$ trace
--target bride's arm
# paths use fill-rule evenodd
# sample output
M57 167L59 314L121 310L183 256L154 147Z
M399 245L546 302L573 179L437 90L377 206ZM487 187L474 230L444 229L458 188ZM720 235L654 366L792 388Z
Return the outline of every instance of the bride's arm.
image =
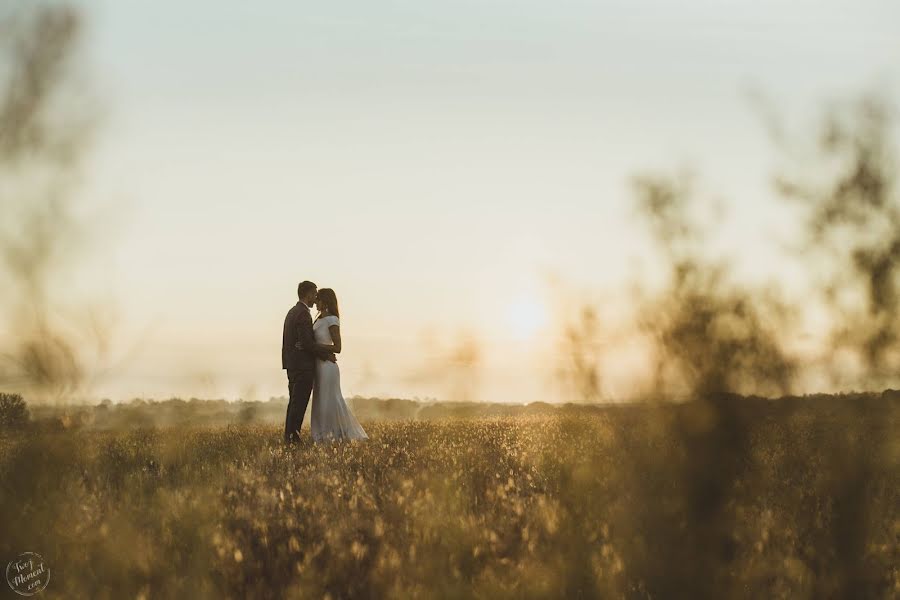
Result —
M315 344L316 349L329 352L336 354L340 353L342 348L342 344L339 325L331 325L329 328L333 344Z
M313 355L321 360L336 362L335 355L330 351L331 346L318 344L314 341L314 337L311 326L300 325L298 333L298 340L294 346L300 350L308 349Z
M339 325L332 325L328 328L332 338L333 344L312 343L309 347L311 348L313 352L323 358L325 354L332 356L341 352L342 344ZM307 346L299 342L295 345L301 349Z

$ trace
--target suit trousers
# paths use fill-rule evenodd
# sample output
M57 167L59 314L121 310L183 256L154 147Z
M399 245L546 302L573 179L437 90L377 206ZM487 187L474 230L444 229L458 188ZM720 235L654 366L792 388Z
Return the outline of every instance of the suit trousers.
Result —
M308 405L314 382L314 371L308 370L287 369L287 373L289 388L289 401L287 409L285 425L285 442L299 442L299 433Z

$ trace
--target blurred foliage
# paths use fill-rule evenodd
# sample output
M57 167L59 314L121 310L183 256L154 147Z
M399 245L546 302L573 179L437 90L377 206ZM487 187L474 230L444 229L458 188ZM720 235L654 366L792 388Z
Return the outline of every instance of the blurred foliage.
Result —
M590 305L582 307L575 321L565 326L560 345L556 375L567 392L566 396L582 402L597 402L603 399L603 384L599 367L599 362L601 353L602 331L598 314Z
M801 253L818 279L817 296L832 316L829 353L825 355L830 372L839 384L846 366L836 362L835 357L846 356L856 365L854 380L864 379L871 385L889 385L900 368L900 315L898 301L900 281L900 202L896 186L898 156L888 136L894 122L887 101L868 95L847 108L831 110L825 116L817 142L811 149L791 150L791 154L800 156L791 167L775 177L775 186L782 196L798 204L802 210L805 235L801 242Z
M0 383L56 399L78 387L85 374L78 337L73 335L73 325L58 317L62 295L53 285L62 267L67 266L83 243L83 231L73 206L73 192L78 179L79 167L92 124L72 86L73 62L81 26L77 11L58 3L21 3L0 12L0 135L0 175L5 180L0 193L0 278L4 283L3 314L16 343L0 348Z
M667 285L656 294L638 293L640 327L652 339L655 356L656 388L672 395L681 394L702 399L716 393L758 393L773 395L788 393L796 367L782 348L779 333L788 316L788 309L777 301L773 293L756 289L729 279L730 264L724 259L710 258L703 228L689 218L691 203L695 200L690 182L683 178L659 176L643 176L635 179L637 202L662 251L661 259L668 271Z
M0 393L0 429L20 429L25 427L28 423L30 418L27 405L21 395L16 394Z
M71 308L69 294L60 291L69 283L63 277L66 267L79 258L89 232L78 216L76 192L80 176L80 167L94 127L93 114L78 82L77 58L81 27L79 12L62 2L22 2L5 6L0 13L0 175L0 280L5 294L0 299L0 325L11 331L10 342L0 346L0 384L44 399L59 400L75 390L84 381L88 348L101 347L106 331L96 323L86 326L63 314Z
M680 519L672 519L658 506L636 503L631 518L652 525L663 539L678 539L691 555L688 561L661 560L651 553L646 558L658 594L690 587L692 597L734 596L739 592L730 578L712 575L730 572L739 545L735 533L741 525L729 492L740 483L757 490L753 469L754 439L761 426L761 415L734 401L735 393L757 393L772 397L790 392L804 364L785 349L798 332L796 315L813 305L787 305L777 287L761 288L731 279L731 264L711 251L706 229L694 217L699 199L689 178L649 175L634 180L638 206L656 241L668 276L661 291L637 291L639 323L652 345L656 367L655 388L660 395L692 400L691 409L670 420L662 406L650 414L661 436L677 440L685 454L685 462L669 473L679 486L667 492L670 500L684 504ZM828 313L825 362L837 372L843 351L852 353L859 366L855 380L874 386L895 377L900 361L900 320L897 316L897 259L900 255L900 206L892 191L896 163L886 140L887 110L871 98L849 112L832 112L821 138L819 165L814 181L827 180L823 185L779 177L779 192L802 201L806 213L800 257L820 279L813 282L813 295L820 295ZM892 443L888 428L864 426L865 444L829 440L822 450L829 453L823 468L830 478L831 537L818 537L811 548L831 548L836 556L832 569L833 587L814 589L814 596L867 597L873 593L868 585L871 569L864 556L871 543L874 489L870 485L871 475L885 468L882 458ZM641 471L672 467L662 455L645 457ZM879 410L878 406L859 401L846 415ZM648 495L655 489L652 479L640 481ZM830 258L823 277L817 262Z

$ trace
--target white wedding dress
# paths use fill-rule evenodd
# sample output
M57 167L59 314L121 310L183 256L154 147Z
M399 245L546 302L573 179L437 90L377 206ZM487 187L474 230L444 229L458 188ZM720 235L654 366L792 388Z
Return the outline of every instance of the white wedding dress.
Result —
M317 360L312 402L311 431L314 442L367 439L367 435L349 409L342 395L340 383L340 371L337 364L329 361ZM313 326L315 341L322 344L332 344L333 342L329 328L333 325L339 325L339 319L334 316L327 316L318 319Z

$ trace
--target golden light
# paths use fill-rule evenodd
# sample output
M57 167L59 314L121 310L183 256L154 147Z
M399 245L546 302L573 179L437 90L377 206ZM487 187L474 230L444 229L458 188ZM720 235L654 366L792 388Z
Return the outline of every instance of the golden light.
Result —
M511 303L507 312L507 317L511 333L515 339L522 341L531 339L546 325L548 317L546 307L538 298L523 296Z

